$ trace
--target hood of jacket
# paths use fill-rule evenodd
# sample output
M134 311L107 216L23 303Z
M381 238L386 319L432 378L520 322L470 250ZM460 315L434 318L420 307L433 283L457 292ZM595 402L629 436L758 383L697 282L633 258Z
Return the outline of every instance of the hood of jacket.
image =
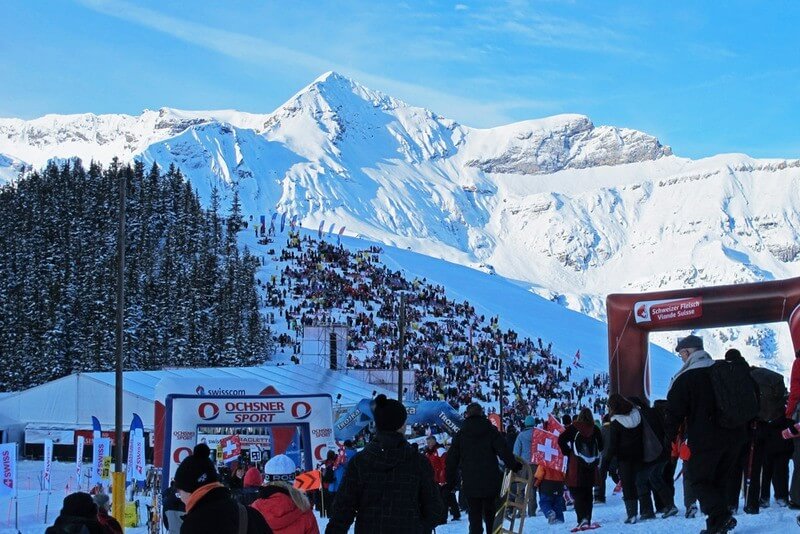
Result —
M370 443L364 448L363 453L369 461L371 466L380 471L388 472L394 469L399 465L409 460L416 454L407 441L404 436L397 432L387 431L382 431L377 433Z
M463 435L473 437L479 437L490 433L497 430L495 426L483 415L475 415L477 416L472 416L465 419L460 431Z
M631 411L627 414L618 414L611 417L611 421L616 421L621 424L624 428L632 429L638 426L641 422L641 414L639 409L634 406Z
M673 377L671 380L668 390L669 391L677 378L690 370L704 368L712 366L715 362L707 352L703 350L697 350L690 355L679 370Z
M300 521L304 513L294 502L287 492L282 488L271 486L268 495L264 498L260 498L253 502L252 507L259 511L273 531L281 531Z

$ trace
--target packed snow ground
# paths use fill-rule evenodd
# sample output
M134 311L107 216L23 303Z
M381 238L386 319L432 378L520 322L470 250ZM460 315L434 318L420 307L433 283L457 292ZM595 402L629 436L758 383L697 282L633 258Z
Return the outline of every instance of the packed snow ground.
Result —
M47 526L52 524L60 509L65 493L64 488L69 480L74 491L74 479L70 481L75 471L74 463L53 462L53 490L49 500L48 523L44 523L44 509L47 496L33 488L38 486L37 478L43 462L23 461L19 464L19 480L22 488L19 500L19 530L24 534L43 534ZM621 495L612 495L613 484L609 478L607 489L607 504L594 506L593 519L603 525L599 532L634 534L671 534L677 532L698 532L706 526L702 517L688 520L683 517L682 497L683 493L681 479L676 485L676 503L680 510L680 516L664 520L660 519L632 525L623 524L625 513ZM734 530L738 534L777 532L783 529L795 530L797 512L784 508L779 508L773 505L756 516L737 513L738 527ZM546 519L540 515L526 519L524 533L529 534L542 532L553 533L566 533L574 526L575 516L573 510L567 510L564 525L548 525ZM14 507L10 499L0 499L0 534L16 534L14 527ZM437 534L460 534L466 532L468 524L465 513L461 520L443 525L436 529ZM125 529L128 534L147 534L146 526ZM321 518L318 523L323 532L328 519Z

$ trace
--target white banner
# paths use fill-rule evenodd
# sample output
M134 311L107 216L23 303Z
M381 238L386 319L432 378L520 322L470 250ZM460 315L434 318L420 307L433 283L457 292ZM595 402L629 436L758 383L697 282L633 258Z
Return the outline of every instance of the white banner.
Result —
M11 497L16 497L17 491L17 443L8 443L0 445L0 498Z
M128 467L128 469L133 471L133 479L137 481L146 481L145 460L145 444L143 435L139 435L139 430L134 435L132 442L133 458L133 465Z
M83 458L85 439L83 436L78 436L76 446L76 476L77 486L79 490L81 486L81 480L83 464Z
M49 491L51 490L52 460L53 452L53 441L50 439L44 439L44 455L42 477L42 490Z
M71 430L32 429L25 429L25 444L43 444L46 439L50 439L56 444L62 445L74 443L75 432Z
M93 440L93 463L92 467L91 486L94 486L99 483L103 484L104 482L102 478L103 464L103 458L107 456L111 456L110 438L98 438Z

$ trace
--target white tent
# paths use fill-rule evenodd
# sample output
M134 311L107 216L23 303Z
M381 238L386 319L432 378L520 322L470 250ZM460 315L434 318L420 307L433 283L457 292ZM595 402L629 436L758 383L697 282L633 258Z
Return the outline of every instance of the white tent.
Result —
M340 372L332 371L314 364L290 365L281 365L240 368L184 368L155 371L131 371L123 373L123 421L126 431L134 412L141 416L146 432L153 430L154 416L155 388L160 381L167 378L196 379L199 387L212 388L216 379L258 380L266 386L272 386L284 395L318 393L328 393L342 408L354 405L364 398L371 398L374 392L392 396L391 392ZM0 398L0 413L13 420L23 422L28 430L90 430L92 426L91 416L97 416L104 430L112 430L114 421L115 375L112 371L75 374Z

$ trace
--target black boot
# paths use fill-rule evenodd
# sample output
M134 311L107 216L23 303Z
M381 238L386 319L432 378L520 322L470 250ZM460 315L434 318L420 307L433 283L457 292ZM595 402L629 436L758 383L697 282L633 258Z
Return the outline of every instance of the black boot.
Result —
M638 504L636 500L624 500L627 516L626 520L623 522L626 524L635 524L637 521L637 506Z
M651 520L656 518L653 508L652 499L651 501L649 491L642 496L639 497L639 521Z
M663 505L662 509L660 511L662 514L662 518L666 518L674 516L678 514L678 510L674 503L674 497L672 492L669 487L665 487L658 492L659 497Z

